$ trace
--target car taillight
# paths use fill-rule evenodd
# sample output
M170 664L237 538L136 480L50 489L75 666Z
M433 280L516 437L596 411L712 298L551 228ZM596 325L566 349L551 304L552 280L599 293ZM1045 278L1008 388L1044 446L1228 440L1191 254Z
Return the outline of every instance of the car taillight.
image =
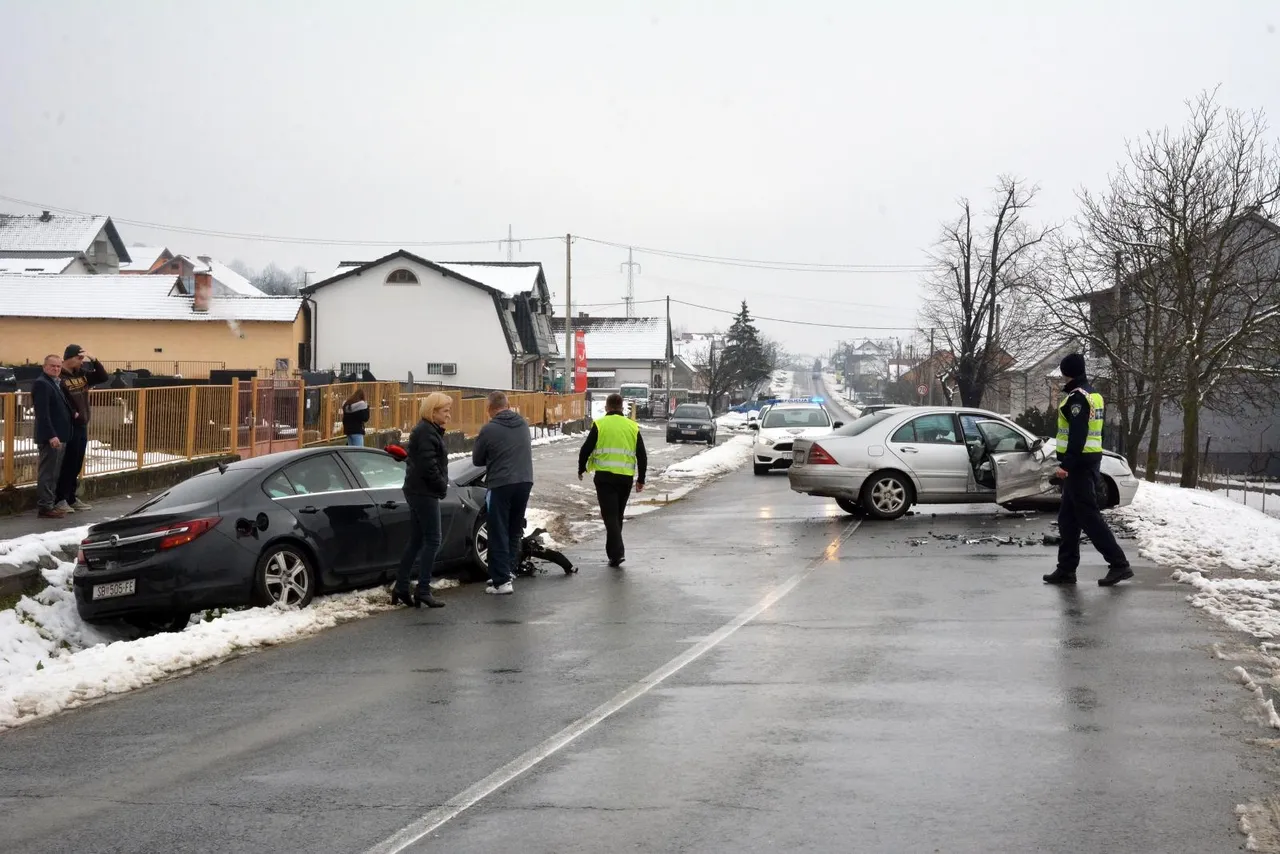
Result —
M157 529L156 532L164 535L160 540L157 548L161 550L177 547L191 542L219 524L221 517L209 517L181 522Z
M814 443L811 447L805 459L806 465L834 465L838 463L818 444Z

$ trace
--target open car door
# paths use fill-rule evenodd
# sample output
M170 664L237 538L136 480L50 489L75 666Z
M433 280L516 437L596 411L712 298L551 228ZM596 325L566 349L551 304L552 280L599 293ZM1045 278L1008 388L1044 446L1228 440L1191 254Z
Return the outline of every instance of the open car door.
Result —
M1039 439L1029 446L1024 435L999 421L989 420L976 423L981 434L991 463L996 485L996 503L1001 504L1052 493L1054 489L1050 479L1057 468L1053 444L1047 440Z

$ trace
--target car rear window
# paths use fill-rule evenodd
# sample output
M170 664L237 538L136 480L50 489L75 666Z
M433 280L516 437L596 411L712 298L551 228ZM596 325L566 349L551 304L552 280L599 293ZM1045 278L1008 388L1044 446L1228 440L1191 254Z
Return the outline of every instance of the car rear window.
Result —
M215 469L195 476L178 484L131 511L129 515L173 507L214 502L222 498L260 474L261 470L256 468L228 468L224 474Z
M897 414L895 410L882 410L869 415L865 415L842 427L835 430L835 434L841 436L856 436L892 417Z

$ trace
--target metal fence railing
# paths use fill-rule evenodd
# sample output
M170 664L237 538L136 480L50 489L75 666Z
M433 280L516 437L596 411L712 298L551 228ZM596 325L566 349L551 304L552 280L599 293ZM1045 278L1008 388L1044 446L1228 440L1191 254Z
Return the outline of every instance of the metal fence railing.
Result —
M190 379L209 379L211 370L226 370L227 363L222 361L175 361L153 360L120 360L102 362L103 367L110 373L117 371L136 371L145 370L156 376L174 376Z
M419 421L422 404L430 391L402 392L398 383L367 383L306 387L300 379L256 379L229 385L202 385L90 390L91 416L83 475L90 476L140 469L210 456L236 454L245 457L327 442L342 435L341 405L357 387L363 388L372 409L368 430L410 430ZM0 488L35 483L39 457L35 439L35 415L29 392L0 393ZM585 396L511 392L510 404L532 424L552 425L583 419L587 413ZM466 397L458 390L438 389L454 398L452 429L473 437L488 419L484 397Z

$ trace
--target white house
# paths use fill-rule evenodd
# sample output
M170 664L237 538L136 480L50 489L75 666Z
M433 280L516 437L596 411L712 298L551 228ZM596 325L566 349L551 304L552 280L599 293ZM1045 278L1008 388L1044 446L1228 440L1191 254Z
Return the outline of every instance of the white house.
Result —
M20 215L0 214L0 272L23 274L59 274L74 275L119 273L122 264L130 263L131 258L110 217L45 213L38 215Z
M433 262L402 249L372 262L345 262L327 278L300 291L312 306L312 366L350 374L367 368L377 379L405 381L411 373L415 380L470 388L541 389L545 362L557 354L549 332L550 297L540 263Z
M671 330L665 317L591 317L581 313L573 322L573 330L585 329L585 345L588 373L588 388L617 389L628 383L644 383L656 388L665 387L667 362L673 351ZM563 338L565 331L564 318L552 318L552 328L558 338Z

